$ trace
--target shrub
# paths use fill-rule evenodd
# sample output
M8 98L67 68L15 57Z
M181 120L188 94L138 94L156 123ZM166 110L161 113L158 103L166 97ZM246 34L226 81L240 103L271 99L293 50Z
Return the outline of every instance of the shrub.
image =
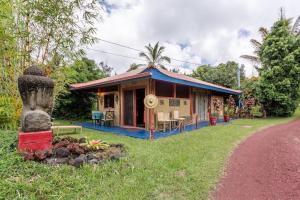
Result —
M14 99L6 95L2 95L1 97L0 95L0 129L8 129L13 130L11 129L16 129L18 124L18 113L15 108L14 103Z

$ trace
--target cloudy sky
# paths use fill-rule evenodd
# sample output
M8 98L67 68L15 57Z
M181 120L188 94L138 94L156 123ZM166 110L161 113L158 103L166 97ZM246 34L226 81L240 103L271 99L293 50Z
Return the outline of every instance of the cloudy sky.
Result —
M103 5L102 20L97 23L98 30L97 37L106 40L118 43L132 47L136 49L143 49L146 44L158 41L166 47L165 54L169 57L194 63L214 65L224 61L233 60L246 65L246 70L248 77L255 73L252 64L238 57L243 54L251 54L252 48L249 42L251 38L259 39L260 37L257 31L260 26L270 27L275 20L279 18L279 8L283 6L286 16L295 18L300 15L300 0L104 0ZM113 68L116 73L120 73L126 71L131 63L144 63L139 59L137 51L123 48L100 41L88 50L88 57L94 59L98 62L103 61ZM183 72L189 72L196 68L196 64L188 64L172 60L171 65L167 65L168 68L178 68ZM126 56L134 58L126 58L105 53L102 51Z

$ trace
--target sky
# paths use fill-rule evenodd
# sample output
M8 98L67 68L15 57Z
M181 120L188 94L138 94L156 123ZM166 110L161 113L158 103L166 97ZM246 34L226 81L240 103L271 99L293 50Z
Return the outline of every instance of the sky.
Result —
M172 58L196 64L191 64L179 62L172 59L170 64L165 66L170 69L174 68L178 69L182 72L191 73L198 65L205 64L216 65L230 60L235 61L246 66L246 76L252 76L256 74L253 64L239 57L244 54L252 54L253 49L250 43L250 39L255 39L260 40L261 38L258 32L259 27L266 27L269 29L272 25L279 17L279 11L282 6L286 16L295 20L300 14L300 0L101 0L103 7L101 15L102 19L97 21L96 25L98 30L96 36L101 39L125 45L137 49L144 50L144 46L149 43L154 44L158 41L166 48L164 54ZM114 73L119 74L126 71L132 63L142 64L146 63L138 57L139 52L113 45L100 40L87 50L87 56L99 62L103 61L110 66L114 68ZM105 53L102 51L110 53L127 56L126 58Z

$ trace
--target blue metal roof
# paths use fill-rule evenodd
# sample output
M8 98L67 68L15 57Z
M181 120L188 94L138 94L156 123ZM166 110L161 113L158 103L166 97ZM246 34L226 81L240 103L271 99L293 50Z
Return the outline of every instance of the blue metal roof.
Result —
M143 71L145 72L146 71L151 72L151 78L157 80L169 82L183 85L190 86L203 89L211 90L224 93L233 94L238 95L242 93L240 92L235 92L228 88L228 90L222 87L207 85L182 79L169 76L163 73L159 70L155 68L147 68Z

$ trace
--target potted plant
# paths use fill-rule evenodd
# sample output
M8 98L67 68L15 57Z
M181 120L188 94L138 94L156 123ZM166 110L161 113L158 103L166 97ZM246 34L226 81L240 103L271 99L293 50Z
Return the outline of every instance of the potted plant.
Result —
M233 116L234 110L232 110L227 104L224 108L224 122L229 122L230 120L230 116Z
M214 113L211 113L209 118L210 122L210 124L211 126L215 126L217 122L218 116L219 114L216 112L212 112Z

